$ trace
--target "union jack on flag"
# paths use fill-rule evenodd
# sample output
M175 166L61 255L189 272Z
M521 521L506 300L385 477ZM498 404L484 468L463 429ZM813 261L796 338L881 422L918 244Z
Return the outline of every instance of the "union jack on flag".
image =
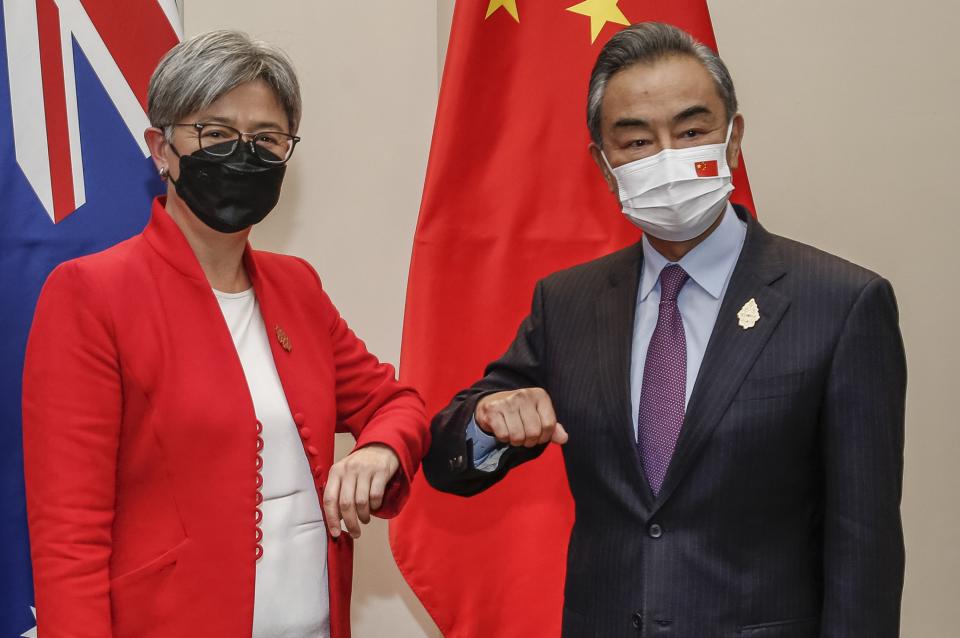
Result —
M146 97L149 77L162 55L183 36L179 0L0 0L0 271L0 503L0 636L36 636L24 495L20 399L24 348L37 298L48 273L62 261L106 248L140 231L148 220L150 199L162 190L142 135L147 126Z

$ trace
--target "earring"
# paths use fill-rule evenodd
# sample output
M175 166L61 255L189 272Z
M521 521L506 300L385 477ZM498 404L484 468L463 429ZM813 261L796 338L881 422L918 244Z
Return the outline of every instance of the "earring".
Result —
M168 176L168 168L166 167L161 167L159 170L159 176L161 180L166 180Z

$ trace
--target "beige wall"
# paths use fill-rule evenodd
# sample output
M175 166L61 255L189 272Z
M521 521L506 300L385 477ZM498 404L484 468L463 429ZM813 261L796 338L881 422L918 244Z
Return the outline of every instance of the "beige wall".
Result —
M955 326L960 307L956 277L947 271L960 229L960 206L949 185L957 182L951 167L960 145L960 129L950 123L960 98L960 68L954 42L960 23L958 5L940 0L893 1L766 0L710 2L720 50L735 76L747 122L746 159L760 216L768 228L863 264L891 279L898 297L909 369L905 482L902 508L907 548L907 573L903 605L902 632L908 638L937 638L955 635L960 566L960 469L956 460L960 447L960 419L952 401L958 389L956 366L960 353Z
M902 634L909 638L938 638L952 635L960 569L960 507L958 503L960 422L950 400L958 388L956 366L960 353L956 331L947 329L960 312L955 278L948 274L949 250L958 243L960 207L948 191L960 160L960 133L954 113L960 103L960 62L952 41L960 31L960 7L944 0L833 0L714 0L710 5L720 49L736 80L747 125L745 152L759 213L767 228L849 258L891 278L898 295L910 369L904 507L908 562ZM373 350L388 361L398 361L406 273L435 108L437 85L453 0L334 2L327 0L290 0L268 4L251 0L187 0L185 17L188 35L216 27L237 27L280 44L292 54L302 77L306 110L297 157L290 169L281 206L254 234L258 247L302 255L316 266L339 308ZM357 637L414 637L439 635L400 577L390 557L384 524L377 522L358 544L353 617Z

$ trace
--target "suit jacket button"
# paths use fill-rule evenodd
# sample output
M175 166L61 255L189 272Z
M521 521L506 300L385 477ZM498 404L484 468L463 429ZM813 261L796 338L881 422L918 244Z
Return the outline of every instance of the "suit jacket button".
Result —
M631 618L633 627L638 630L642 628L643 620L643 615L639 612L634 612Z
M313 467L313 473L314 477L319 479L322 476L323 472L323 467L319 465Z
M307 451L310 455L315 456L319 455L319 451L315 446L309 445L311 446L307 446Z
M305 418L303 413L298 412L293 415L294 422L298 427L303 425L305 422Z
M663 531L660 525L654 524L649 527L648 532L650 537L654 539L659 539L663 535Z
M310 437L311 433L311 430L307 427L302 427L300 430L301 439L306 440Z

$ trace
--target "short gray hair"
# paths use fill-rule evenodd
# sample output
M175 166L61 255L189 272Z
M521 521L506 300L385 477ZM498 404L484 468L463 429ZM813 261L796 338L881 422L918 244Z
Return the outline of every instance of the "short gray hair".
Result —
M609 79L618 72L635 64L655 62L666 57L677 55L685 55L695 58L703 65L713 78L719 95L725 107L728 124L737 113L737 100L733 81L727 67L715 51L693 38L690 34L672 25L656 22L640 22L620 31L613 36L601 50L590 77L587 107L587 123L591 138L596 145L601 145L601 105Z
M273 88L287 116L291 134L296 132L300 122L302 106L299 84L290 58L280 48L265 42L255 40L245 33L233 30L217 30L198 35L177 45L162 58L150 80L148 90L148 117L152 126L164 129L169 138L172 126L189 114L206 108L222 96L241 85L259 79L264 80Z

